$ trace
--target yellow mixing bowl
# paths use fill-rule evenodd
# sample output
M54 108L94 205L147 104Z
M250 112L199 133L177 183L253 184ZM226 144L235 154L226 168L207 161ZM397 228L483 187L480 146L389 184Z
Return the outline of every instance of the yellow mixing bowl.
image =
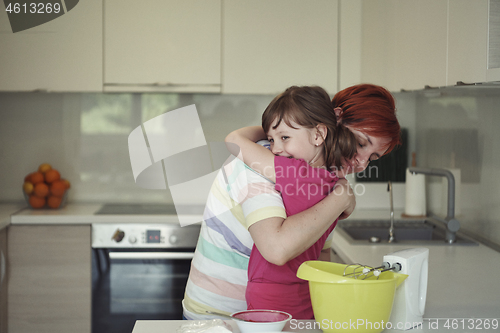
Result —
M316 328L320 328L325 332L341 331L346 332L370 332L377 333L387 328L396 327L397 323L388 323L393 305L395 289L406 279L407 275L388 271L381 274L378 279L373 276L363 280L343 276L345 269L346 274L353 273L355 266L321 261L307 261L300 266L297 272L299 278L309 281L310 292L313 310L317 324Z

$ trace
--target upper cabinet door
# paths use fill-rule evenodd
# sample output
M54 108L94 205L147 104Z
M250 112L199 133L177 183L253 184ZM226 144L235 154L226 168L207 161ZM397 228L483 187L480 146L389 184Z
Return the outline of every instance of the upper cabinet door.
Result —
M447 49L447 0L364 0L362 4L363 25L362 30L362 81L382 85L392 91L422 89L427 85L432 86L442 86L446 84Z
M458 82L471 83L500 80L500 75L489 77L488 72L495 72L488 70L488 24L494 24L493 20L489 22L488 11L489 0L477 0L473 1L463 0L454 0L449 2L449 40L448 85L454 85ZM500 40L499 30L492 30L490 37L496 36L496 42ZM492 4L497 4L499 1L492 1ZM496 12L498 22L499 15L500 13ZM497 62L497 73L499 67Z
M75 92L102 91L102 1L98 0L79 1L74 8L62 7L64 14L43 24L24 30L13 33L4 4L0 4L0 91L30 91L37 90L46 91ZM19 10L30 10L30 6L26 8L21 6Z
M277 94L292 85L318 85L326 89L331 95L337 91L337 84L338 0L312 0L308 1L298 0L228 0L223 3L223 93Z
M221 74L221 0L104 0L104 91L188 91L192 92L203 91L220 92Z

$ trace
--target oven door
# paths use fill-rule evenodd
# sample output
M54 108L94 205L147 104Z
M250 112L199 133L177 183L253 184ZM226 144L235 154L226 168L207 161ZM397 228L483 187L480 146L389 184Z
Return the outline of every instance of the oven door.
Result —
M136 320L177 320L182 319L182 301L189 272L194 249L131 249L100 249L93 250L93 287L92 332L96 333L131 332Z

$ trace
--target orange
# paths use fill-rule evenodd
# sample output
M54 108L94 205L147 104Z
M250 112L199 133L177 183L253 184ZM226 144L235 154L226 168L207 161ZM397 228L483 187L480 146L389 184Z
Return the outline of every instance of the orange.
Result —
M35 196L40 197L42 198L47 196L49 193L49 189L48 185L42 182L36 184L33 191Z
M24 192L28 195L29 195L33 192L34 188L34 186L31 182L27 181L25 183L24 181L23 188Z
M45 180L47 183L51 183L55 181L60 179L60 174L56 169L52 169L50 170L49 170L44 174L45 178Z
M62 200L62 197L58 196L49 196L47 200L47 205L51 208L59 208L61 204Z
M36 184L44 181L44 175L40 172L37 171L37 172L32 173L30 177L30 182L34 184Z
M24 181L27 182L31 182L31 178L34 173L35 172L32 172L25 176Z
M66 187L66 189L69 189L71 187L71 183L67 180L65 179L61 179L62 183L63 181Z
M63 196L65 191L66 191L66 185L64 181L60 180L55 180L57 181L52 182L50 186L50 192L53 196L57 196L59 197Z
M42 173L45 173L53 168L52 167L50 164L47 163L43 163L39 165L38 171Z
M41 198L33 195L29 197L29 203L31 207L36 209L41 208L45 205L46 201L45 202L45 198Z

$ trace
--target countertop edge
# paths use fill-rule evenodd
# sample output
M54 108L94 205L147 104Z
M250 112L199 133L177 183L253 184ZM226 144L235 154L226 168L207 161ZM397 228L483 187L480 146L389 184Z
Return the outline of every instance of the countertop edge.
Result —
M9 225L32 225L36 224L53 225L76 225L102 223L129 223L176 224L181 225L179 217L175 214L96 214L104 204L81 204L73 203L59 209L32 209L23 204L16 205L4 204L0 204L0 227L3 228ZM195 214L191 215L185 214L181 216L183 224L200 224L204 216Z

